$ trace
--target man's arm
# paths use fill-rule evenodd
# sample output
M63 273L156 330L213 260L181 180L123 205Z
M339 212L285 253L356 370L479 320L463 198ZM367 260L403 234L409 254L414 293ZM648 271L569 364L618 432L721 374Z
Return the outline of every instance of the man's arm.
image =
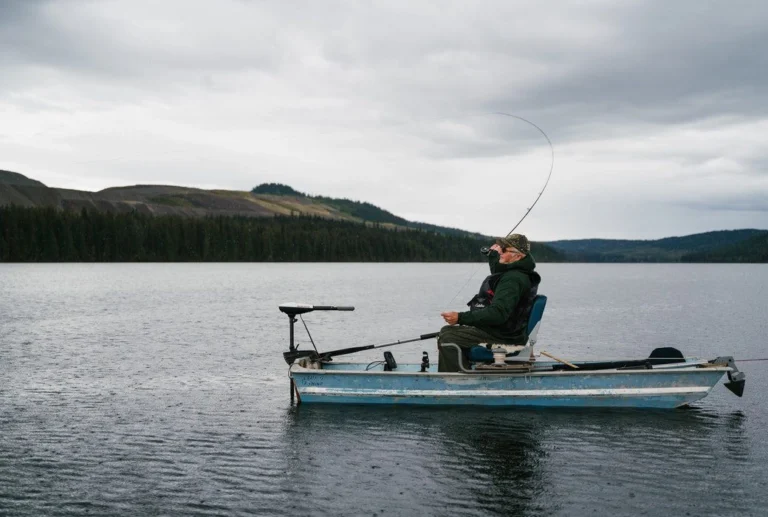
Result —
M495 265L498 264L501 251L501 247L497 244L493 244L490 248L490 252L488 255L489 266L492 272ZM441 315L445 321L449 325L454 325L460 322L459 321L460 313L451 311L447 312L442 312Z

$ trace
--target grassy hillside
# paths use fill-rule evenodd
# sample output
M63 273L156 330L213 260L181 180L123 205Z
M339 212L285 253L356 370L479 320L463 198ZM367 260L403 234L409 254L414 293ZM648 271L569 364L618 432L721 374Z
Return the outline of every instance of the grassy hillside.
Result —
M303 198L315 201L327 206L333 207L341 213L356 219L388 225L438 232L438 233L460 235L464 236L469 235L485 239L490 238L478 233L468 232L460 229L440 226L427 223L409 221L370 203L352 200L345 198L336 198L324 196L311 196L295 190L287 185L276 183L265 183L253 188L251 192L255 194L269 194L277 196Z
M0 170L0 184L20 186L28 186L45 187L44 183L28 178L21 174L4 170Z

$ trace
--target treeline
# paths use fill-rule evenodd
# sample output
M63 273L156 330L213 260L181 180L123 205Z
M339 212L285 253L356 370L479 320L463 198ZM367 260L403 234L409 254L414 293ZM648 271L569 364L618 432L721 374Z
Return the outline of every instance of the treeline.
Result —
M564 254L570 262L738 262L768 262L768 231L757 229L740 229L715 231L679 237L670 237L654 240L630 240L590 239L553 241L546 243Z
M738 243L724 247L720 247L707 251L687 254L682 257L682 261L687 262L705 262L728 263L768 263L768 232L762 232Z
M70 212L51 208L25 208L12 206L0 208L0 260L7 262L93 262L237 261L379 261L383 262L438 261L455 262L484 260L477 250L488 242L472 238L421 231L395 231L374 225L309 217L277 217L273 218L227 217L186 218L179 216L154 216L137 213L110 213L91 211ZM534 247L534 255L541 260L548 260L547 256L551 249Z

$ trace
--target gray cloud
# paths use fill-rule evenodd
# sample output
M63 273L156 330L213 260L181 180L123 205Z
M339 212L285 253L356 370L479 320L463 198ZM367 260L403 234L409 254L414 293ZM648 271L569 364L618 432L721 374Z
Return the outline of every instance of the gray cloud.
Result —
M761 136L767 128L768 4L715 2L560 2L555 6L513 2L428 4L321 2L169 2L7 1L0 4L0 168L14 169L56 186L98 189L114 184L159 182L246 189L261 181L282 181L304 191L369 200L397 213L487 233L501 233L505 225L475 206L499 207L505 219L511 190L529 205L544 182L549 163L547 143L535 129L519 121L491 114L500 111L525 117L543 128L554 142L557 156L553 183L526 225L546 237L662 235L703 229L700 225L768 226L761 199L768 199L765 177L768 155ZM654 204L653 228L635 224L649 202Z

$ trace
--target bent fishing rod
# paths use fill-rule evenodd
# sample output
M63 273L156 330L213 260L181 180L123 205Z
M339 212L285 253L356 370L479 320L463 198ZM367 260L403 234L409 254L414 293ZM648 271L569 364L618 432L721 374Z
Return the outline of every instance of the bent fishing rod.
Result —
M539 201L547 187L552 175L554 166L554 147L550 139L543 129L529 120L520 116L502 112L494 112L493 114L505 116L520 120L532 126L542 134L546 140L550 148L551 160L549 171L544 185L531 206L528 208L522 217L512 228L505 237L512 235L519 226L526 218ZM446 305L450 305L465 288L480 268L473 272L462 286ZM486 256L490 251L490 247L482 247L480 251Z
M551 178L554 166L554 147L548 135L536 124L522 117L515 115L502 112L494 112L494 114L515 118L529 124L538 130L544 137L550 146L551 158L551 163L547 178L542 189L531 206L527 210L523 216L508 233L507 237L514 233L517 227L522 223L538 202L545 190Z

